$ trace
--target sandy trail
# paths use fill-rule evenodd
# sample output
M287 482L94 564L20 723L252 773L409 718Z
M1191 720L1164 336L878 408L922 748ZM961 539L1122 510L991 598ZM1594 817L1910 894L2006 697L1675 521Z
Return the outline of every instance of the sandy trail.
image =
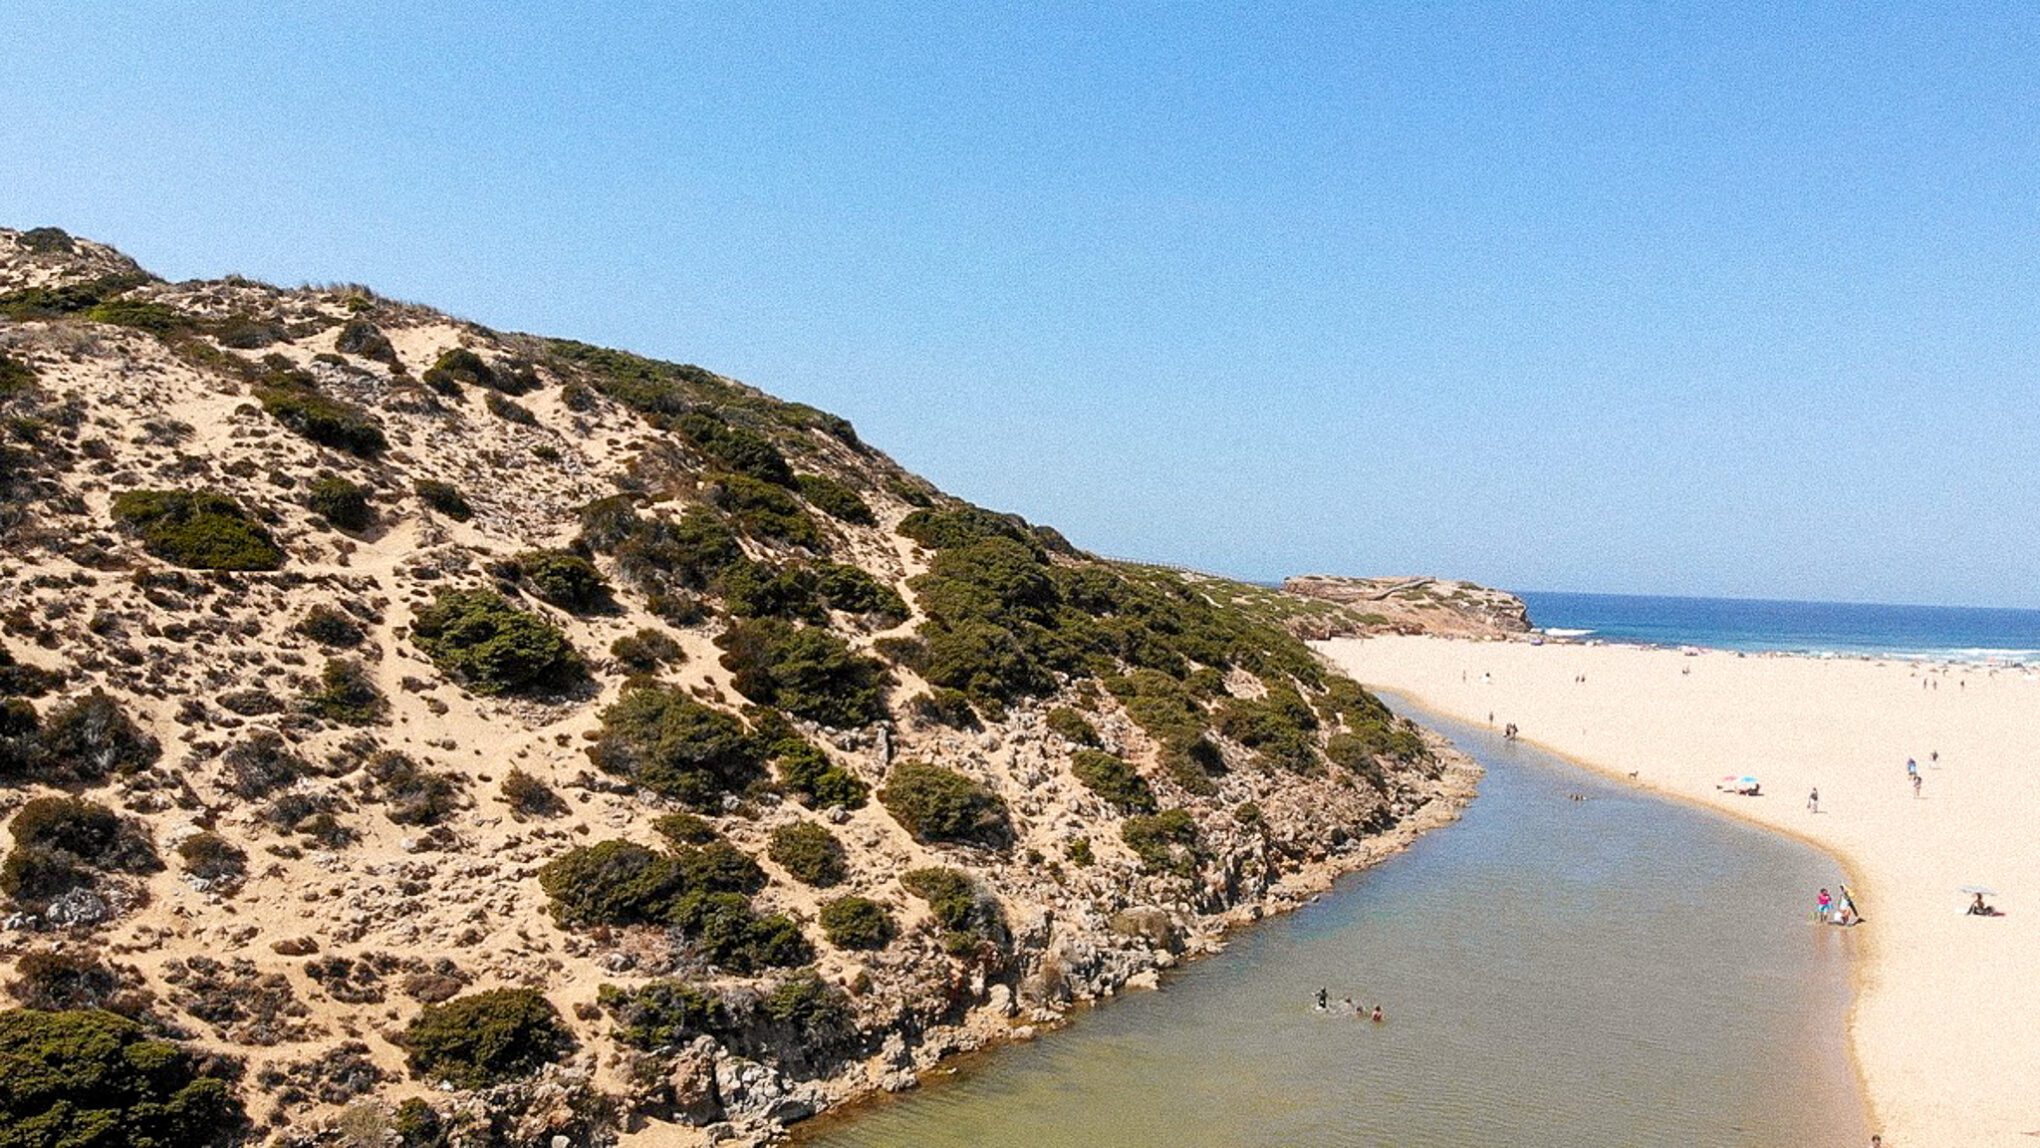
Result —
M2031 1145L2040 1139L2040 674L1906 663L1593 646L1384 637L1323 642L1318 647L1362 682L1406 694L1431 708L1472 722L1517 723L1525 739L1658 791L1696 801L1809 840L1843 861L1865 914L1858 1002L1848 1023L1876 1123L1893 1147ZM2002 918L1968 917L1959 885L1975 882L1997 889ZM1730 773L1758 776L1763 796L1741 797L1715 790L1717 780ZM1917 798L1905 770L1908 757L1917 759L1922 782ZM1818 786L1819 813L1806 806Z

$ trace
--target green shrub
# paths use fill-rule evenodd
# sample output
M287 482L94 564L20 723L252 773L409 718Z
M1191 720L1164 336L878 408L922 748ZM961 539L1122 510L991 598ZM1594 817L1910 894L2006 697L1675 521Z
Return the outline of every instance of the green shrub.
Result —
M552 788L539 778L519 768L513 768L505 777L499 789L504 801L515 813L528 816L551 817L567 812L567 805Z
M323 645L339 647L353 647L365 640L366 634L360 623L344 611L330 605L318 604L311 607L293 629Z
M642 683L628 687L616 703L602 711L599 735L587 754L603 771L627 777L642 787L697 805L707 805L729 791L740 790L762 775L763 751L737 718L699 703L676 687Z
M366 771L378 785L386 807L385 814L395 824L428 826L438 824L458 809L462 779L452 773L425 769L401 751L388 750L376 754L367 762Z
M310 486L306 500L307 507L334 526L344 530L359 531L368 529L374 522L374 512L369 501L369 489L335 476L316 479Z
M548 1000L536 990L505 988L473 994L425 1007L406 1029L402 1040L411 1070L422 1078L447 1080L460 1088L479 1088L529 1074L562 1058L573 1046L573 1038Z
M1065 847L1065 854L1072 864L1079 868L1088 868L1096 862L1091 841L1088 837L1077 837L1069 840Z
M29 764L28 776L53 784L101 781L112 774L131 774L154 765L161 755L160 743L136 724L115 699L97 688L91 693L53 708L42 721Z
M866 897L852 895L825 901L820 907L818 920L830 944L842 950L877 950L885 948L896 937L897 929L892 917L883 905Z
M982 729L981 720L969 697L961 691L938 686L932 690L916 694L906 702L904 707L907 712L924 721L960 730L972 731ZM998 713L996 701L987 701L994 714Z
M72 237L62 229L53 227L40 227L22 231L16 238L17 245L24 250L38 254L75 253L76 245Z
M83 317L89 321L129 327L160 335L172 335L188 332L197 327L193 317L177 308L162 303L122 298L108 300L94 305L85 312Z
M1122 824L1121 837L1141 861L1144 868L1154 871L1171 873L1187 878L1195 876L1197 862L1195 850L1197 839L1196 823L1190 813L1178 807L1150 816L1132 816Z
M1078 780L1120 811L1128 813L1153 813L1156 808L1155 798L1145 779L1121 758L1095 749L1080 749L1071 758L1071 769Z
M778 567L742 559L725 568L716 580L715 588L732 615L742 618L772 617L821 623L828 619L812 571L801 564Z
M59 1148L207 1146L239 1143L245 1121L229 1081L207 1074L180 1044L150 1037L142 1024L104 1011L51 1011L17 1009L0 1012L0 1146L11 1148Z
M445 394L456 394L461 385L476 385L493 388L496 384L495 372L478 354L464 347L452 347L443 352L432 367L427 369L422 378L427 385Z
M617 638L610 647L610 653L629 670L641 674L655 673L664 665L679 664L685 660L684 652L679 643L663 631L646 626L631 634Z
M752 857L726 841L714 840L695 848L680 848L673 854L685 881L692 890L714 893L737 893L749 896L763 889L769 882L767 875Z
M1366 738L1343 732L1331 735L1324 748L1324 754L1332 763L1362 778L1379 791L1386 792L1388 785L1387 775L1376 754L1376 747Z
M387 449L388 441L379 421L362 407L324 393L309 374L287 365L287 361L273 365L263 381L252 390L263 409L294 433L321 445L367 458L377 457Z
M858 493L834 479L816 474L801 474L796 479L798 492L809 504L843 522L858 525L875 525L876 518L868 505Z
M711 991L676 980L661 980L626 990L606 983L598 989L598 1004L615 1019L617 1040L644 1051L682 1048L701 1035L725 1036L735 1027L728 1005Z
M431 605L418 610L412 626L412 639L442 670L458 678L478 694L493 695L544 687L563 687L582 678L581 661L563 633L538 616L514 608L498 594L485 590L441 590Z
M247 859L245 852L214 832L201 832L186 839L178 845L177 852L185 870L193 876L209 881L236 880L245 875Z
M640 517L622 495L594 502L582 510L583 539L594 551L613 553L620 576L643 589L704 590L745 557L735 534L717 515L702 506L689 506L677 519Z
M133 1018L145 1013L150 1002L146 990L136 991L129 987L127 978L101 961L93 952L74 950L35 950L23 954L14 966L19 979L9 983L6 989L27 1008L45 1010L102 1009Z
M19 662L0 644L0 696L40 697L63 683L64 675Z
M38 737L41 729L40 718L32 704L23 697L0 697L0 782L12 782L30 775L36 761Z
M349 319L341 328L336 338L335 349L342 354L354 355L385 363L393 367L400 365L400 361L390 340L368 319L356 316Z
M264 528L250 518L234 498L207 491L137 490L118 494L111 508L116 519L139 535L148 553L186 568L224 570L275 570L283 564L284 554Z
M825 551L824 539L814 521L783 488L745 474L731 474L718 477L708 484L704 492L708 504L721 510L742 533L756 540L801 548L818 553Z
M29 363L15 358L0 351L0 400L12 395L24 394L36 387L38 380L38 371Z
M8 825L14 846L0 868L0 892L33 909L74 888L92 886L95 870L144 874L162 868L142 826L93 801L75 797L44 797L29 801L18 810Z
M289 332L281 324L246 314L234 314L212 325L212 333L220 346L240 350L253 350L265 348L288 338Z
M774 618L738 622L716 640L725 651L720 663L734 674L734 687L748 699L831 727L844 728L867 724L885 718L884 691L889 679L882 662L852 652L842 640L822 629L796 626Z
M1045 724L1053 732L1076 745L1096 748L1103 745L1096 729L1082 713L1070 707L1059 707L1046 714Z
M564 550L533 550L518 554L512 560L523 582L543 601L576 614L586 614L613 608L610 587L592 562L578 554Z
M778 775L782 785L808 807L819 810L839 806L848 809L862 808L868 800L869 787L857 776L828 758L824 752L806 741L794 738L778 742L773 749Z
M754 1021L768 1032L769 1043L797 1062L816 1064L847 1047L854 1038L851 1011L843 994L811 973L797 975L777 985L758 1002Z
M747 898L738 893L694 893L680 899L672 917L701 958L740 974L750 974L766 968L800 966L813 960L813 951L794 922L782 915L759 916L750 906Z
M951 769L919 762L905 761L895 764L878 796L891 815L919 841L1002 846L1011 840L1011 828L1003 800L981 784Z
M419 479L414 483L414 490L424 505L453 520L463 522L470 520L474 512L461 491L452 484L437 480Z
M741 475L779 486L791 486L794 481L793 474L784 457L768 439L752 431L733 426L716 416L704 411L694 411L679 417L678 428L708 457Z
M897 592L860 567L832 562L819 562L813 568L817 595L829 609L851 614L868 616L881 627L890 627L906 620L909 614L906 604Z
M910 893L927 902L932 916L945 932L944 945L950 953L961 956L989 947L1002 948L1006 939L1003 919L996 902L981 892L974 880L960 870L938 867L909 870L900 878L902 886Z
M528 408L494 391L491 391L484 396L484 406L490 414L504 421L526 426L536 427L539 423L536 415Z
M544 866L538 874L541 886L551 900L551 911L563 925L611 925L662 924L670 921L679 899L687 893L684 876L676 859L626 841L612 840L572 850Z
M1300 773L1313 773L1318 768L1314 733L1319 722L1311 708L1294 689L1284 686L1271 688L1262 699L1230 698L1219 708L1216 723L1218 731L1256 751L1266 762Z
M1031 550L1039 550L1039 545L1024 520L971 506L959 506L954 508L917 510L902 520L897 532L929 549L940 550L969 545L995 538L1011 540Z
M674 812L660 816L653 824L654 830L676 845L703 845L721 840L721 836L712 823L698 815L686 812Z
M840 883L848 874L847 858L840 841L824 827L810 822L794 822L775 828L769 839L767 855L797 879L809 885L826 888Z
M318 689L304 697L304 704L308 711L324 719L346 725L363 726L378 724L386 720L389 705L386 698L362 663L352 659L330 658L325 664Z

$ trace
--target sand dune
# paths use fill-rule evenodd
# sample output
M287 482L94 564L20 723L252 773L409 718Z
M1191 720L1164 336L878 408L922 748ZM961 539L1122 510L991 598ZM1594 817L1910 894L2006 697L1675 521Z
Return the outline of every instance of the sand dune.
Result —
M1384 637L1327 641L1319 647L1363 683L1402 692L1442 712L1474 721L1516 722L1525 739L1661 791L1801 836L1835 854L1851 874L1862 907L1860 989L1850 1034L1878 1127L1893 1146L2033 1144L2040 1133L2040 810L2040 674L1885 662L1613 647ZM1964 883L1991 885L2008 916L1992 919L1964 916ZM1715 781L1729 773L1758 776L1763 795L1746 797L1716 791ZM1907 757L1918 760L1922 780L1917 798L1907 778ZM1818 814L1806 808L1813 787L1821 795ZM1783 892L1812 901L1813 889Z

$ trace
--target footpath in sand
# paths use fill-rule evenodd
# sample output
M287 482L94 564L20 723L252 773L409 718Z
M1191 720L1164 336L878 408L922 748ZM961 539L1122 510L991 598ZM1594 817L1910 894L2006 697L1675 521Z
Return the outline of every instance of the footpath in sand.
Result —
M1893 1148L2040 1144L2040 675L2009 669L1657 649L1379 636L1323 642L1318 647L1361 682L1402 693L1426 706L1471 722L1516 723L1525 739L1664 793L1686 798L1805 838L1841 859L1866 920L1856 931L1862 962L1851 1037L1878 1128ZM1971 917L1958 887L1972 882L1992 887L2003 918ZM1743 797L1714 788L1729 773L1760 778L1762 796ZM1922 779L1917 798L1905 769L1916 758ZM1818 787L1819 813L1808 810L1808 791ZM1814 889L1789 891L1807 900L1810 923Z

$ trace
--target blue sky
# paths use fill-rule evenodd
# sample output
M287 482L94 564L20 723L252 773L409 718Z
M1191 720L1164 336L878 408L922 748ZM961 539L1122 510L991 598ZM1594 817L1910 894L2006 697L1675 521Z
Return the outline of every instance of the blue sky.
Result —
M359 281L499 327L575 337L700 364L851 417L869 439L958 495L1054 524L1091 549L1265 578L1306 571L1448 574L1512 587L2040 606L2040 18L2012 6L1933 14L1896 7L1257 5L1058 6L15 3L0 7L0 223L58 226L114 243L165 276Z

